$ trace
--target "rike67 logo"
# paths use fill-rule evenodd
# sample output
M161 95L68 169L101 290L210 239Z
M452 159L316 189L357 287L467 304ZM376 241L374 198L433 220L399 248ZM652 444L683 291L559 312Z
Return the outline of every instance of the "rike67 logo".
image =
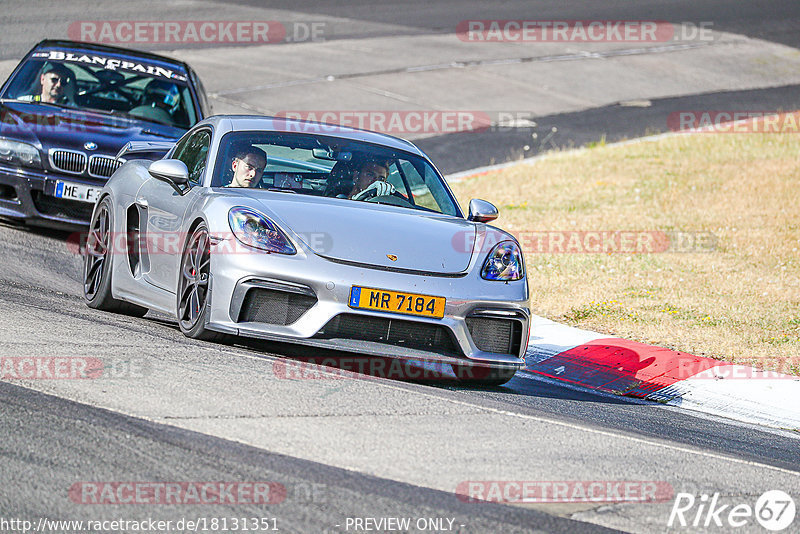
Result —
M690 493L677 493L668 521L668 527L683 527L695 529L699 527L722 528L726 531L752 525L755 521L767 530L776 532L785 530L793 523L796 512L795 502L789 494L780 490L772 490L764 493L756 501L754 507L747 503L721 502L719 492L712 495L702 494L698 497Z

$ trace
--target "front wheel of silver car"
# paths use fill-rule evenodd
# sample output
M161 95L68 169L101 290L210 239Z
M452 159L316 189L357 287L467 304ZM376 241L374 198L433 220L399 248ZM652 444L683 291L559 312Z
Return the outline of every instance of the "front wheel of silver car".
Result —
M508 382L516 373L517 368L492 368L452 364L451 367L459 383L467 385L486 386L499 386Z
M147 313L148 309L113 298L111 291L111 284L113 253L113 231L112 202L107 196L100 203L94 213L90 225L90 229L86 239L86 245L84 257L84 299L89 307L101 310L141 317Z
M205 224L201 223L195 229L187 241L183 251L180 267L178 289L178 320L180 329L187 337L205 340L219 340L226 338L224 334L214 332L205 328L208 302L210 294L210 266L211 260L209 232Z

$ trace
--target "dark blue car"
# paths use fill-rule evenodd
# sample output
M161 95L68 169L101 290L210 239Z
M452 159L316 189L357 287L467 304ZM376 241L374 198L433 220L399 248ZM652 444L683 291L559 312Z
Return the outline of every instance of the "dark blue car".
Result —
M42 226L71 227L88 224L96 195L108 178L125 160L115 160L116 153L129 141L174 141L181 137L189 128L209 114L207 99L199 78L186 63L154 54L95 44L45 40L36 45L19 64L0 90L0 216L16 219Z

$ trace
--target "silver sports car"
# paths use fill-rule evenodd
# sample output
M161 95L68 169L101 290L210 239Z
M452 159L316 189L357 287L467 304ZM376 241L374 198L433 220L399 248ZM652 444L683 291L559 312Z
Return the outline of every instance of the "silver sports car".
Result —
M529 293L520 246L512 235L486 224L499 216L495 207L484 200L471 200L466 218L448 186L429 159L412 143L382 134L318 123L256 116L216 116L200 122L176 143L130 142L119 154L129 160L112 175L97 198L86 246L84 285L85 301L94 308L140 316L152 309L174 316L188 337L213 340L232 335L267 339L365 354L450 365L463 382L504 384L523 363L529 333ZM167 153L156 162L132 159L137 151L151 153L159 148Z

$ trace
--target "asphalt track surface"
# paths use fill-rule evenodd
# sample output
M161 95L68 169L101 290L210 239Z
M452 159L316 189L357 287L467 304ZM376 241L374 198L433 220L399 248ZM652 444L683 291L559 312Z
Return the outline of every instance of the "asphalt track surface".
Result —
M10 60L0 71L5 73L40 38L67 38L70 24L77 21L172 20L203 20L277 20L285 25L323 23L325 43L273 44L265 49L222 44L137 44L137 48L167 52L192 63L204 79L216 113L277 113L288 110L478 110L494 118L499 112L531 118L531 122L510 127L494 124L487 131L418 135L414 132L395 132L416 141L446 174L536 155L547 150L575 147L603 139L608 142L668 131L667 115L678 110L740 110L751 111L788 110L800 108L800 77L796 49L800 47L800 6L789 0L734 3L727 1L585 1L565 3L558 1L483 3L469 1L339 2L327 0L303 3L244 0L155 2L151 0L94 2L75 0L58 2L58 9L47 0L29 0L0 13L0 26L4 30L0 60ZM475 19L600 20L657 20L698 25L711 23L714 42L685 42L689 48L636 45L520 44L485 46L459 42L453 35L458 22ZM750 47L767 42L777 49L770 57L759 50L751 57L742 47L743 39ZM453 63L459 67L424 73L430 65ZM297 86L316 76L321 82L306 86ZM626 104L632 99L645 101L646 106ZM638 78L628 76L634 68L643 71ZM506 67L492 64L497 60L513 62ZM478 74L463 65L478 65ZM333 74L337 83L325 82ZM735 34L733 43L724 39Z
M20 517L75 517L74 510L53 499L87 473L92 473L93 480L114 480L123 472L129 480L258 481L276 482L284 486L286 501L264 509L264 505L188 505L178 510L169 505L141 507L133 511L125 505L98 506L84 517L95 520L159 518L176 522L182 518L213 517L274 517L280 530L294 532L321 532L326 523L333 532L337 523L344 525L347 517L403 517L452 518L456 528L469 523L470 531L487 532L528 532L534 524L541 531L599 532L603 529L535 511L486 503L479 505L462 502L449 493L411 486L265 451L200 434L119 415L3 383L0 387L0 399L5 409L0 425L7 439L3 446L6 490L0 500L4 514ZM26 482L32 477L39 482L34 487ZM17 491L8 491L13 484Z
M171 318L155 315L134 319L89 310L81 300L81 258L67 247L67 234L1 224L0 229L0 328L4 333L3 356L92 356L138 364L146 373L134 379L83 381L18 381L0 384L0 518L123 519L242 516L276 517L282 532L344 532L347 517L451 518L460 532L603 532L605 526L633 532L665 531L671 504L558 505L517 506L460 502L453 493L459 480L654 480L667 482L678 492L720 494L731 502L753 502L764 490L779 489L800 497L800 441L795 433L768 429L557 385L521 373L501 388L464 388L449 384L419 384L380 379L331 382L279 380L270 372L282 358L304 354L285 346L254 343L218 345L184 339ZM715 28L792 47L800 46L800 6L790 2L755 2L735 6L728 2L611 2L545 3L509 2L493 7L478 2L320 3L307 7L269 2L272 18L339 20L336 40L448 33L458 21L471 18L636 18L715 22ZM610 140L663 131L663 115L676 109L798 109L797 84L764 86L649 99L648 107L612 104L569 112L536 115L536 127L427 137L418 143L450 172L519 157L518 148L534 133L559 128L554 146L579 145L605 137ZM243 505L127 506L75 504L67 497L68 487L79 481L208 481L274 481L287 487L286 501L266 508ZM86 18L89 2L59 2L59 12L42 10L43 4L30 1L0 15L3 60L18 57L49 30L64 33L64 21ZM92 14L99 19L141 18L141 13L158 5L159 17L180 19L187 5L195 6L200 20L224 3L242 17L262 8L262 2L205 2L171 6L137 1L106 4ZM756 524L740 531L764 532Z
M546 506L541 510L460 502L452 494L318 462L298 450L296 455L274 452L179 428L182 409L160 401L145 377L129 386L142 404L154 403L165 416L160 424L146 418L131 417L98 406L116 407L104 390L113 394L116 386L99 380L86 386L91 392L70 392L72 386L25 382L27 389L9 383L0 384L4 489L0 494L0 509L4 516L85 520L201 517L218 517L257 513L278 518L281 527L290 532L341 531L347 517L452 517L468 532L527 531L566 532L599 531L603 529L546 514L589 513L579 509ZM724 476L740 477L739 467L750 466L774 485L797 491L799 438L791 433L738 424L719 418L693 415L674 409L560 386L520 375L501 388L465 388L447 384L414 384L374 378L369 386L392 388L402 396L417 394L524 417L552 420L613 435L612 441L588 441L581 445L579 458L550 451L565 473L581 462L584 480L595 480L608 470L653 475L646 466L668 461L666 478L676 491L720 491L702 466L684 465L684 449L712 457L732 471ZM183 339L174 322L158 316L135 319L110 315L85 308L80 297L80 259L66 245L68 234L25 230L6 225L0 227L3 263L0 277L3 329L7 334L5 354L46 356L88 355L134 362L154 375L159 373L149 358L156 353L166 366L175 365L175 377L165 376L180 398L182 388L203 387L181 377L185 366L200 365L209 373L248 374L246 357L266 360L299 353L284 347L256 343L224 347L233 353L231 362L218 361L216 345ZM264 480L281 483L287 488L287 501L271 507L225 506L79 506L67 499L67 489L78 481L153 481ZM618 523L625 530L644 531L666 521L665 510L650 510L643 519ZM638 439L680 449L676 456L650 457L652 452L637 451ZM531 448L523 447L524 455L513 462L537 466L544 451L537 450L531 435ZM313 403L325 418L336 389L317 392ZM763 491L738 480L728 491L745 498ZM370 398L356 408L360 417L371 415ZM299 422L314 431L316 417L307 415ZM467 427L463 436L441 436L445 441L470 439ZM251 402L231 391L233 405ZM95 324L99 335L83 331L86 324ZM411 446L409 470L419 452ZM334 445L321 434L320 447ZM414 441L413 425L404 439ZM378 464L366 472L382 473ZM507 456L498 453L498 461L509 462ZM29 312L23 316L14 312L23 307ZM65 332L66 338L45 333ZM373 425L386 424L378 416ZM498 439L497 448L509 445ZM403 442L383 446L409 446Z

